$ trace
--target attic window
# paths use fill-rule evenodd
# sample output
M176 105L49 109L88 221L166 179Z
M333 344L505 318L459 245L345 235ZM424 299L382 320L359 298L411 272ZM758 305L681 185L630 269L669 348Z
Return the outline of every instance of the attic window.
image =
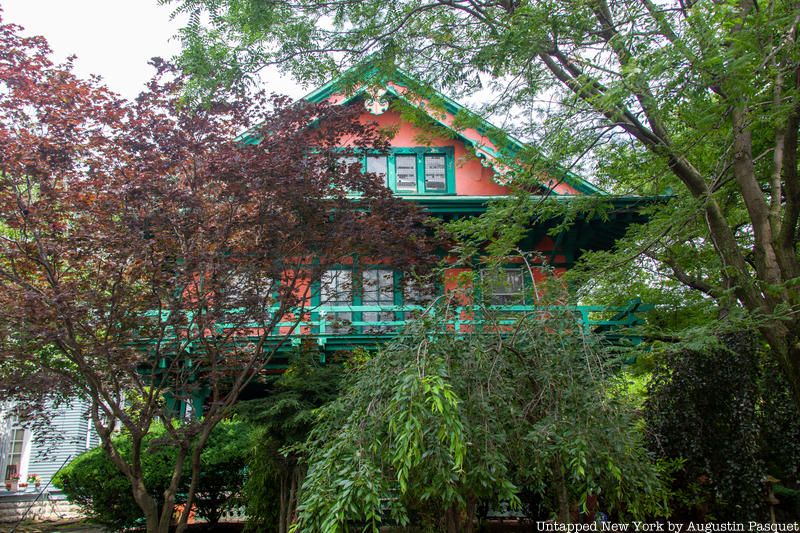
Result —
M395 157L396 167L396 190L404 192L417 192L417 176L416 155L398 155Z
M445 155L425 155L425 191L444 191L447 189L446 178Z
M359 162L364 172L378 175L389 189L401 195L439 195L455 193L455 164L453 147L396 147L390 149L387 153L367 152L355 157L340 157L339 164L345 166Z
M384 184L388 184L387 179L387 170L388 168L386 156L366 156L366 165L365 170L369 173L374 173L383 176Z

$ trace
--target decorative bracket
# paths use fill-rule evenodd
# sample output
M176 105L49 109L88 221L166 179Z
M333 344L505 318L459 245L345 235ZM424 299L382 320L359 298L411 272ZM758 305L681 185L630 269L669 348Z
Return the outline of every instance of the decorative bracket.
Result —
M380 115L389 109L389 100L386 96L388 91L382 87L367 90L364 105L368 112L374 115Z
M479 145L474 145L476 156L477 156L481 164L484 168L492 168L494 171L493 181L504 186L508 184L513 177L513 169L507 165L499 161L495 156L491 154L483 147Z

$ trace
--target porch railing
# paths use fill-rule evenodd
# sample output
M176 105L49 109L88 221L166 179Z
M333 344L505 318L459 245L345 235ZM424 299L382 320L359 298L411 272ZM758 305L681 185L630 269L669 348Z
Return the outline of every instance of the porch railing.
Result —
M620 307L610 307L598 305L548 306L518 305L500 305L482 306L466 305L449 308L447 317L443 322L448 331L456 333L471 333L485 331L485 327L513 325L523 313L570 312L586 332L594 332L628 337L637 342L630 334L624 333L627 328L643 324L645 320L637 314L653 309L652 304L644 304L637 298ZM313 308L303 313L304 320L278 322L275 327L276 335L289 333L297 343L307 336L316 337L321 345L325 345L327 339L350 336L392 337L410 320L426 311L426 307L415 305L326 305ZM492 314L491 318L486 316L486 310Z

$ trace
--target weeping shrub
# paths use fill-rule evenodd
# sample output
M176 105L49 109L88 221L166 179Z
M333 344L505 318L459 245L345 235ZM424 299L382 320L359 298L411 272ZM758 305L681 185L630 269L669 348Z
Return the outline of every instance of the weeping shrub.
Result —
M660 516L667 514L661 470L644 445L641 422L632 404L616 393L608 361L610 356L600 339L584 332L572 314L553 309L525 316L513 322L480 308L484 329L459 336L447 322L449 309L445 303L435 311L437 318L423 317L361 366L347 372L340 398L321 409L321 417L308 442L308 473L301 492L298 531L345 531L355 526L375 531L388 522L401 526L425 524L439 530L470 532L479 520L478 510L501 505L522 509L521 493L537 495L560 521L569 522L579 509L587 510L596 497L598 507L620 519Z

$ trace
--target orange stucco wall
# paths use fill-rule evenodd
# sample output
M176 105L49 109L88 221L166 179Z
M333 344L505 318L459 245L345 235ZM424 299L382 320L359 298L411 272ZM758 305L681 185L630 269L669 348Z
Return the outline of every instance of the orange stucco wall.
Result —
M469 153L462 142L454 139L442 138L430 140L429 136L423 136L422 130L406 121L401 120L400 115L397 111L389 110L379 115L373 115L367 112L363 113L359 119L364 123L376 123L379 128L396 132L390 142L393 147L410 147L425 146L454 147L456 195L476 196L487 195L503 195L508 193L507 189L492 180L494 170L482 166L479 160Z
M391 131L397 131L391 143L394 147L411 147L427 145L434 146L451 146L455 147L456 173L456 194L468 196L495 195L506 195L506 188L493 181L494 169L483 167L471 152L467 150L462 142L447 138L431 140L429 135L424 135L425 142L418 139L422 131L409 123L401 120L399 113L390 109L376 116L365 110L360 118L363 123L374 122ZM460 131L461 135L481 146L496 150L498 149L491 140L472 127ZM571 185L542 175L542 182L547 186L552 187L557 194L566 195L576 195L581 194ZM404 95L421 108L429 107L429 101L411 94L402 86L389 81L388 86L399 93ZM435 117L442 123L449 126L455 122L455 115L437 108ZM346 99L343 94L334 94L327 100L335 105Z

